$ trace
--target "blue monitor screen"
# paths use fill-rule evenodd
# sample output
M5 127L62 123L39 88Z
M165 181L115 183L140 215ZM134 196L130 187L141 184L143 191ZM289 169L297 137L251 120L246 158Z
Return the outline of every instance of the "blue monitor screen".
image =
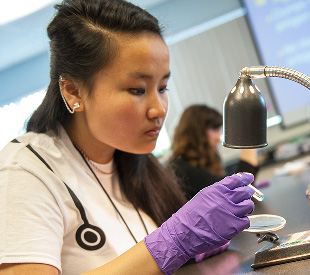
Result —
M261 65L285 67L299 71L310 76L310 1L306 0L243 0L242 2L247 12L247 17L261 61ZM310 97L310 90L299 84L290 80L281 78L267 78L275 104L279 113L282 117L282 126L290 126L304 122L309 121ZM255 82L259 88L259 82L257 79Z

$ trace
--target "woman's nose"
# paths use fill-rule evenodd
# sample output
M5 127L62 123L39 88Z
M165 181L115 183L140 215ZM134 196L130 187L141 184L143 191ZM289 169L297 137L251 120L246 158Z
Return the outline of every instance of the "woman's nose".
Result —
M165 117L167 113L168 101L166 97L161 97L161 95L158 95L151 98L150 97L150 102L149 107L147 113L148 118L151 119L161 118L165 118Z

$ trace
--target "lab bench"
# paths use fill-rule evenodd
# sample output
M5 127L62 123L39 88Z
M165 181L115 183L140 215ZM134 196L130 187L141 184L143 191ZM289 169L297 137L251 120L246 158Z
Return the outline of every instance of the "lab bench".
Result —
M270 180L270 186L261 189L266 198L261 202L255 200L255 211L250 215L263 214L270 214L282 216L286 219L286 226L275 233L280 237L299 232L310 230L310 208L305 193L310 183L310 169L291 175L274 175L273 171L284 163L269 166L262 169L257 176L257 180ZM204 274L221 275L241 274L254 275L270 274L274 275L287 274L301 275L310 274L310 259L306 259L254 269L250 266L254 263L254 257L256 252L265 246L267 242L257 243L258 238L254 233L241 232L232 240L227 251L206 259L200 263L196 263L190 261L177 271L174 275L200 275ZM309 253L310 251L310 243L309 245Z

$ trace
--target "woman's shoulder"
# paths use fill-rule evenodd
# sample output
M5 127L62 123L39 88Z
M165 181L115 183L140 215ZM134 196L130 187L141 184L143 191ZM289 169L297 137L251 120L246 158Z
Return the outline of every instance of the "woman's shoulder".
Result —
M30 132L13 139L0 151L0 165L2 165L5 163L17 163L19 159L21 159L26 156L25 152L29 150L27 150L27 147L31 146L31 144L37 144L40 139L42 139L42 134L32 133L34 132Z
M26 167L31 168L32 166L36 166L38 161L40 161L40 156L44 159L61 159L65 153L63 152L63 148L66 147L65 142L63 137L57 135L53 132L43 133L28 132L10 141L0 152L0 167L7 166L14 166ZM32 168L39 169L40 165Z

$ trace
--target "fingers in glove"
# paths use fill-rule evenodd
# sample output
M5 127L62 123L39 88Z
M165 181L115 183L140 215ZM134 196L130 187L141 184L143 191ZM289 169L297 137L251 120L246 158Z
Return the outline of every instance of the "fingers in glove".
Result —
M212 204L214 208L219 207L223 207L229 212L239 217L242 217L249 213L253 211L254 207L254 203L250 199L253 193L252 189L246 186L240 187L233 190L228 190L224 188L226 187L215 188L212 190L202 190L201 193L201 198L200 203L204 202L204 205L208 205L209 209ZM202 193L204 191L206 193Z
M245 229L249 228L250 224L250 221L248 217L244 217L239 219L239 223L237 227L235 223L235 225L238 230L238 232L236 232L234 231L234 227L230 228L232 229L230 234L227 232L226 238L231 240L234 237L239 233L243 231ZM228 228L227 231L229 230Z
M234 215L241 218L253 212L255 206L252 200L248 199L236 204L232 204L232 205L228 210Z
M221 184L227 187L232 190L239 187L248 185L254 181L254 177L252 174L248 173L237 173L239 174L234 174L230 176L226 177L217 184Z
M240 232L249 227L250 223L249 218L246 216L239 217L231 213L224 208L218 208L214 209L212 215L216 215L218 218L213 220L211 225L210 226L209 230L211 230L217 235L222 238L228 239L229 240L235 236Z
M232 202L236 204L237 204L245 200L247 200L251 198L255 192L254 190L246 186L242 187L240 187L230 191L230 192L227 193L227 195Z
M213 192L214 193L208 194L206 198L204 199L211 201L211 200L215 203L214 208L218 207L222 208L221 207L225 208L225 210L233 215L241 218L248 214L253 212L254 208L254 204L252 200L251 201L250 196L246 196L249 198L247 199L244 198L241 202L237 203L234 203L234 202L230 200L226 194L223 194L218 192L217 194Z
M230 200L234 203L239 203L247 199L250 199L253 195L255 191L247 186L238 187L233 190L231 190L225 186L223 185L215 185L216 189L225 196L225 198L229 199Z

